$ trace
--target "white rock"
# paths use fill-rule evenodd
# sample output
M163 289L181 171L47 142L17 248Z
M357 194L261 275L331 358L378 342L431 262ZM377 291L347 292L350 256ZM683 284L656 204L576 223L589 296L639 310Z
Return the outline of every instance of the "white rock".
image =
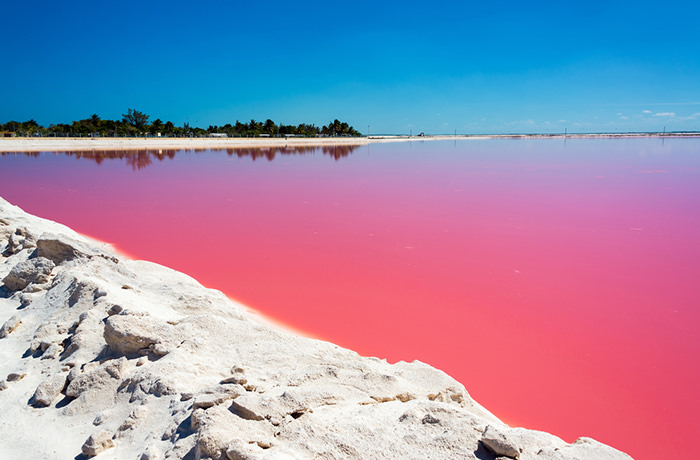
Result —
M612 460L621 458L620 452L612 448L590 438L582 437L570 445L565 446L558 448L545 448L538 452L537 460L552 460L577 459L585 459Z
M137 353L141 350L168 341L168 337L171 332L172 326L163 321L157 319L145 314L136 315L123 313L111 316L105 320L104 338L108 346L117 353L128 355ZM167 354L164 350L158 354Z
M115 445L109 432L105 431L101 431L92 435L86 440L81 449L83 454L89 457L95 456L103 452L108 449L113 448Z
M15 254L21 251L24 247L25 237L17 233L14 233L9 237L8 242L8 249L7 251L11 254Z
M2 280L7 288L12 291L16 291L24 289L31 283L42 283L46 282L55 264L50 260L42 257L38 257L20 262L12 268L8 275Z
M56 264L60 264L66 261L79 257L84 257L93 252L82 243L64 235L59 235L44 233L37 242L37 255L51 260Z
M481 441L488 449L498 456L503 456L516 459L520 459L520 448L516 439L511 437L506 430L489 425L484 432L482 436Z
M44 380L36 389L32 398L32 404L37 407L44 407L49 406L56 400L63 390L66 384L66 376L62 374L51 376Z
M2 326L0 329L0 338L4 338L14 331L21 323L21 319L19 315L15 314L8 319Z

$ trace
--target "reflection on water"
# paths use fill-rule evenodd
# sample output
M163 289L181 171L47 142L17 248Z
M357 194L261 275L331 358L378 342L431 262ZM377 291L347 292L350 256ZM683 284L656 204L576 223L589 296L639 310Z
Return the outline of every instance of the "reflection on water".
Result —
M39 157L45 154L65 155L79 159L93 160L96 164L102 164L105 160L118 159L123 160L136 171L152 165L154 160L162 161L167 158L172 160L179 153L201 153L213 151L218 152L224 152L228 155L240 158L249 157L254 161L262 158L272 161L279 155L300 155L320 153L331 157L337 161L348 156L360 146L354 145L328 145L324 146L300 146L266 147L233 148L219 149L154 149L132 150L82 150L39 152L0 152L0 156L17 155L23 155L33 157Z

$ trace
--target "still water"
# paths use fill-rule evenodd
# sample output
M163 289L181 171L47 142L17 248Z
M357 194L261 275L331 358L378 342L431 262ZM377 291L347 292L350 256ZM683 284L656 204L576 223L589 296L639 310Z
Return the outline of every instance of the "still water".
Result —
M700 409L700 230L700 139L563 139L525 140L446 141L379 144L357 147L202 151L94 152L7 154L0 157L0 195L29 212L69 225L79 231L112 243L129 254L175 268L298 330L392 362L418 359L440 368L462 382L475 399L508 423L552 432L571 442L579 435L594 437L642 459L662 458L693 451L700 427L695 418Z

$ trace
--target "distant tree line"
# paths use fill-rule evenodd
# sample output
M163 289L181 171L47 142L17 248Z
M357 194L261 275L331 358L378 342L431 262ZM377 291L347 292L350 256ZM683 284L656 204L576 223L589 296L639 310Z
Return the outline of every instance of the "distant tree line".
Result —
M229 137L257 137L266 136L273 137L296 136L310 137L327 136L362 136L359 132L349 124L336 119L325 126L319 128L313 124L286 125L282 124L278 125L270 119L260 122L252 119L247 124L237 121L233 124L228 123L222 126L212 125L205 129L187 124L178 127L170 121L163 121L158 118L149 122L150 116L142 112L130 108L121 120L102 119L96 113L83 120L73 121L69 124L52 124L47 127L42 126L32 119L24 122L10 121L4 124L0 123L0 132L13 133L18 136L68 137L72 136L91 137L144 137L153 136L176 137L204 137L224 134Z

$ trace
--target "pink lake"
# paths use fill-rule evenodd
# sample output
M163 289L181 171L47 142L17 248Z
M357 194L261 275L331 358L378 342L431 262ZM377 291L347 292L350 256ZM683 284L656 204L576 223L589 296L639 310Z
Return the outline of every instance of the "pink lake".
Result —
M204 151L5 154L0 158L0 195L27 211L60 222L86 234L112 243L128 254L172 267L298 330L389 361L417 359L438 367L462 382L475 399L509 424L549 431L569 441L588 435L629 453L638 460L693 455L700 430L696 417L700 410L700 251L700 139L615 139L474 140L375 144L354 148Z

